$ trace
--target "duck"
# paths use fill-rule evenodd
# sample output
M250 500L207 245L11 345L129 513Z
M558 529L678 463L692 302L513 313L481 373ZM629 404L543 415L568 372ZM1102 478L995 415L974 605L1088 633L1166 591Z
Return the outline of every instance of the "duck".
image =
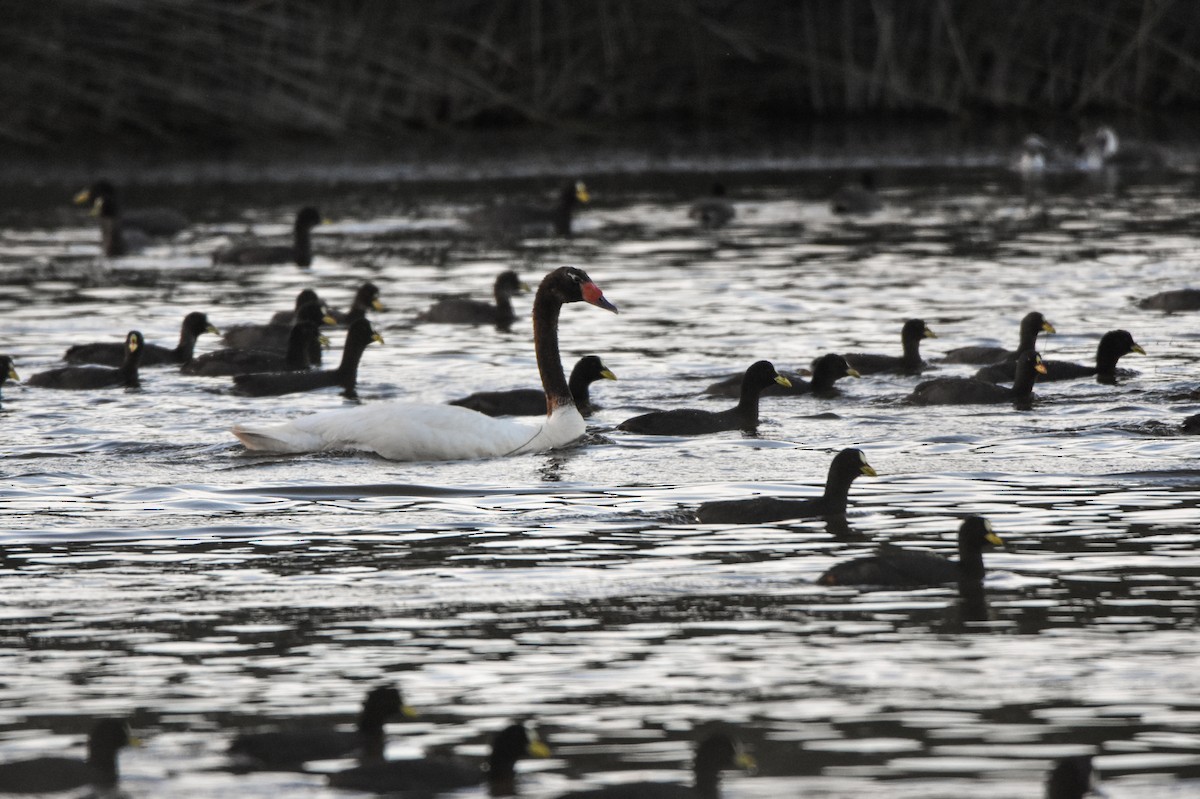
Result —
M85 760L62 756L48 756L0 764L0 793L50 793L72 791L87 787L99 789L112 789L119 782L118 755L120 750L135 743L124 721L116 719L101 719L93 725L87 739L87 756Z
M907 399L907 403L915 405L989 404L1009 402L1025 404L1031 401L1036 375L1045 373L1046 368L1039 354L1033 350L1027 350L1018 358L1013 371L1014 376L1011 388L973 377L943 377L919 383Z
M465 297L443 297L428 309L417 316L418 321L439 323L462 324L488 324L504 327L511 325L516 319L511 300L514 295L530 291L528 285L522 282L515 271L507 270L498 275L493 286L494 304Z
M426 795L471 787L486 782L491 795L513 795L515 788L515 763L524 758L545 758L550 756L550 750L534 731L523 723L513 723L493 736L485 771L475 765L450 757L432 757L398 760L380 760L331 774L328 779L330 786L376 793L408 793Z
M136 230L147 236L169 237L173 236L191 224L186 216L172 208L140 208L125 212L121 215L121 222L127 230ZM99 180L75 194L75 205L94 206L101 197L106 198L115 207L117 203L117 188L109 180Z
M862 375L882 373L919 374L927 364L921 357L919 349L922 338L938 338L922 319L909 319L902 325L901 338L903 354L899 356L868 353L848 353L843 356L850 368Z
M1163 168L1166 159L1158 148L1147 146L1122 146L1116 131L1110 126L1104 125L1080 136L1079 144L1079 155L1077 166L1081 171L1096 171L1109 167L1117 167L1130 170L1150 170Z
M20 378L15 368L14 359L7 355L0 355L0 386L8 380L19 382Z
M788 386L778 383L765 388L761 396L796 395L807 394L821 398L835 397L838 392L835 382L843 377L859 378L860 374L840 354L828 353L815 359L812 364L811 381L807 381L797 374L785 374ZM712 384L704 390L705 394L716 396L735 397L740 396L743 375L738 374Z
M381 402L323 412L280 423L242 423L230 430L249 450L282 453L333 451L372 452L386 459L407 461L480 459L546 451L573 444L586 433L586 425L573 400L559 356L558 323L562 304L581 301L616 314L617 309L584 270L566 265L547 273L536 293L533 310L534 347L548 410L545 421L536 427L496 418L459 406L418 404L402 402Z
M539 389L513 389L515 390L478 392L450 402L449 404L468 408L490 416L538 416L546 413L546 394ZM599 379L617 380L616 376L596 355L589 355L580 359L572 370L568 384L577 409L584 418L590 417L597 408L590 400L590 385Z
M245 396L275 396L330 387L341 387L343 396L350 399L356 398L356 383L359 364L367 346L374 342L383 343L383 337L374 331L369 320L362 318L352 323L347 332L341 361L338 367L332 370L299 370L276 372L241 374L233 376L234 393Z
M712 185L709 196L696 201L690 207L688 213L689 218L695 220L700 227L707 230L720 228L732 221L736 214L735 208L726 198L726 189L722 183L717 182Z
M618 425L616 429L628 432L650 435L671 435L676 436L699 435L732 430L752 431L757 428L759 419L759 397L765 387L775 384L790 387L790 381L778 373L771 362L763 360L754 363L746 370L742 382L739 402L733 409L717 412L699 409L678 409L651 412L628 419Z
M319 331L317 325L310 322L299 322L291 327L287 351L283 354L278 351L234 348L224 348L200 355L181 366L180 371L184 374L209 377L228 376L266 372L281 372L302 371L311 368L310 355L313 351L320 352L323 346L328 346L329 342Z
M1082 799L1097 788L1092 755L1078 755L1058 759L1047 776L1045 787L1045 799Z
M838 563L822 574L817 580L818 584L826 586L851 585L870 585L903 587L934 586L948 583L981 584L985 573L982 555L985 546L1003 546L1004 542L993 530L990 522L983 517L971 515L962 520L957 537L958 561L953 561L935 553L908 549L885 543L878 548L876 554Z
M831 211L836 214L845 215L869 215L881 210L883 203L876 191L875 178L873 172L864 172L860 175L858 183L845 184L832 195L830 202Z
M1136 306L1141 309L1150 310L1159 310L1167 313L1200 310L1200 289L1186 288L1161 292L1137 301Z
M267 265L293 263L301 267L310 267L313 259L311 230L325 222L316 207L306 206L297 211L293 228L293 240L291 245L274 245L252 241L235 244L214 252L212 256L212 264L217 265Z
M693 782L691 786L678 783L647 781L622 783L561 794L557 799L717 799L721 796L720 775L722 771L738 768L749 771L756 767L755 761L729 733L717 732L707 736L697 745L693 765Z
M413 718L417 715L403 700L400 690L392 685L374 687L365 695L354 731L327 728L274 730L240 734L233 739L227 751L239 769L297 771L307 762L357 755L361 763L382 761L385 747L385 724L394 717Z
M140 385L138 371L144 340L143 335L138 331L130 331L125 339L125 357L121 367L107 367L88 365L60 367L34 374L26 381L26 385L44 388L82 390L121 386L128 388L136 388Z
M183 365L192 360L196 343L199 336L205 333L220 335L219 330L210 323L206 314L198 311L188 313L181 324L179 343L174 349L151 343L145 344L140 355L140 366L171 365ZM105 342L69 346L62 359L72 364L88 363L116 367L125 361L127 350L125 343Z
M227 329L222 338L226 346L234 348L286 352L290 342L294 323L286 324L247 324L237 325ZM299 308L295 315L295 322L307 322L317 325L336 325L335 321L322 304L315 302L309 302ZM320 347L316 346L309 351L309 363L314 366L320 366L322 359Z
M1020 323L1020 332L1018 348L1014 351L992 346L971 346L952 349L943 356L943 362L950 363L989 365L1006 361L1014 363L1019 352L1035 349L1039 333L1044 332L1052 334L1057 332L1054 326L1039 312L1035 311L1025 314Z
M1136 342L1128 331L1119 329L1106 332L1099 341L1094 366L1062 360L1042 360L1045 371L1036 377L1036 382L1046 382L1095 377L1099 384L1117 384L1117 363L1122 356L1133 353L1145 355L1145 350ZM994 364L977 370L975 378L991 382L1007 382L1013 375L1013 369L1003 364Z
M467 216L467 221L478 229L494 235L511 236L540 235L546 232L569 237L572 233L573 215L577 205L590 202L590 195L584 182L579 180L569 180L562 184L555 205L548 207L513 204L504 204L478 209Z
M847 448L840 451L831 462L823 494L814 498L795 500L759 496L751 499L707 502L700 505L696 513L697 521L702 524L758 524L805 517L845 516L849 489L856 477L878 475L861 450L854 448Z

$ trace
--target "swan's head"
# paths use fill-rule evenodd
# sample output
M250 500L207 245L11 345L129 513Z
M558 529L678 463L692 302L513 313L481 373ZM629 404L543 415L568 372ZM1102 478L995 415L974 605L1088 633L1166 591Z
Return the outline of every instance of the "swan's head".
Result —
M547 292L563 303L583 301L614 313L618 312L618 308L607 300L600 289L583 270L575 267L560 267L547 275L543 281L538 293Z

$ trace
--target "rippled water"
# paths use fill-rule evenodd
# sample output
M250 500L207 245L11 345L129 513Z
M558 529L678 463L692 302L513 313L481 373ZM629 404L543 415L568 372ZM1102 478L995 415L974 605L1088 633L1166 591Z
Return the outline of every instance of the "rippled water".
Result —
M72 187L13 190L0 223L2 346L24 376L54 365L68 343L119 339L135 325L152 341L173 343L185 312L204 309L219 327L263 319L310 285L341 307L365 278L380 284L387 310L373 316L387 343L368 349L358 378L361 398L442 401L479 389L537 385L529 331L415 324L414 316L442 291L486 294L497 271L514 266L528 282L564 262L585 267L622 314L569 305L561 322L565 361L596 352L621 379L593 387L600 410L586 446L549 454L467 463L395 463L364 456L263 457L247 454L226 430L239 420L282 419L347 403L332 391L254 400L228 394L228 382L145 368L141 391L62 392L4 384L0 559L0 760L75 743L91 716L127 714L146 744L121 758L127 792L135 796L336 796L319 775L233 775L221 770L229 734L264 717L351 720L366 686L395 680L422 718L391 727L394 756L437 745L480 756L486 736L514 715L536 718L556 757L523 765L522 793L536 798L631 771L684 777L692 727L719 719L736 725L760 763L756 775L727 774L729 797L1035 797L1050 758L1093 751L1114 797L1200 796L1198 441L1178 434L1179 421L1199 410L1196 316L1138 311L1131 299L1195 283L1200 208L1192 174L1114 186L1062 178L1031 202L1016 179L1000 170L895 170L882 174L886 211L864 220L833 217L823 199L843 175L730 175L737 221L714 234L693 229L685 211L708 177L589 179L596 202L579 217L576 237L487 242L457 220L495 194L489 184L321 184L129 189L126 203L173 201L202 222L177 240L128 259L99 259L92 222L64 205ZM1041 341L1044 356L1089 361L1104 330L1127 328L1148 353L1121 361L1138 374L1115 388L1085 381L1041 385L1032 411L1000 407L912 408L899 402L919 378L843 380L840 398L764 398L760 434L658 439L613 431L619 421L651 408L730 405L699 394L709 382L763 357L794 370L824 351L897 351L902 320L920 315L940 337L923 343L927 359L967 343L1015 344L1018 319L1040 309L1060 332ZM813 581L828 566L886 539L949 552L959 516L986 514L1009 546L988 554L987 607L964 606L952 590L823 589ZM854 483L848 531L817 520L775 525L699 526L687 514L700 501L761 493L802 497L819 491L833 452L858 445L880 474ZM314 266L213 270L207 254L246 228L285 235L296 205L315 201L335 223L317 230ZM509 183L511 193L544 189L544 182Z

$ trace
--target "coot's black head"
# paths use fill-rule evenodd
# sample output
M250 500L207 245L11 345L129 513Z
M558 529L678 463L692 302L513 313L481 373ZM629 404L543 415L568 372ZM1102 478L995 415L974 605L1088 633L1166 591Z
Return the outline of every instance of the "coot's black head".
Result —
M103 218L114 219L120 215L117 201L114 196L108 195L100 195L93 200L91 214Z
M1093 768L1091 756L1071 756L1058 760L1047 778L1045 795L1046 799L1082 799L1093 788Z
M386 719L399 715L409 718L415 717L416 713L404 703L401 692L393 686L380 686L369 691L364 700L360 716L360 725L382 724Z
M528 757L543 758L551 756L549 748L538 736L536 732L528 728L522 723L515 723L503 729L493 737L491 752L489 759L489 772L492 777L509 774L518 760Z
M127 334L125 342L125 348L128 353L140 353L144 347L144 336L138 331L132 331Z
M590 195L583 181L579 180L573 180L565 183L560 194L561 202L568 207L572 206L576 203L586 203L590 201Z
M1022 320L1020 328L1022 337L1031 336L1035 339L1039 332L1056 333L1055 327L1039 312L1034 311L1027 314Z
M539 297L544 292L562 303L569 303L582 301L615 313L619 310L604 297L603 293L584 270L574 267L564 266L551 271L543 280L538 291Z
M1016 363L1015 373L1018 377L1024 373L1029 372L1035 372L1041 374L1047 374L1047 369L1040 355L1037 351L1030 349L1022 352L1018 355Z
M186 315L182 326L184 331L194 336L198 336L204 333L208 333L219 335L219 330L213 325L209 321L205 313L201 312L192 312Z
M7 379L19 381L19 377L15 369L14 361L10 356L4 355L0 355L0 383Z
M749 388L753 390L760 391L773 384L777 384L786 387L791 387L790 381L778 373L776 369L771 362L764 360L753 363L746 371L743 380L743 390Z
M320 213L315 207L309 206L305 206L298 211L295 220L295 227L299 229L311 229L322 224L323 220Z
M599 356L589 355L580 359L575 368L589 382L593 382L600 379L617 380L616 375L603 364Z
M716 732L705 737L697 746L693 770L699 775L715 775L717 772L734 768L753 769L756 765L753 758L743 750L739 743L727 732Z
M88 741L88 750L90 756L115 754L119 749L131 745L132 741L128 727L124 721L113 719L104 719L96 722L89 734Z
M528 285L522 282L516 272L511 270L508 270L499 274L496 279L494 285L494 292L498 295L506 295L511 296L529 291Z
M1127 330L1118 329L1107 332L1103 335L1098 345L1097 362L1104 360L1106 356L1114 362L1121 356L1132 353L1146 354L1144 349L1135 342L1131 334Z
M336 321L328 313L324 305L319 302L309 302L299 308L296 312L296 322L310 322L314 324L336 325Z
M902 341L918 341L923 338L937 338L936 334L929 328L923 320L919 319L911 319L906 321L902 328Z
M297 295L294 306L297 311L306 304L313 303L322 303L316 291L310 288L306 288Z
M76 194L73 199L75 204L80 205L93 205L97 199L102 197L115 199L116 191L114 185L110 182L106 180L101 180L94 183Z
M858 476L877 476L877 472L868 462L865 455L861 450L854 448L848 448L842 450L836 455L831 464L831 473L845 475L852 479Z
M1001 546L1005 543L998 535L993 532L990 522L982 517L976 516L968 516L963 521L959 529L958 538L960 550L975 551L981 551L986 547Z
M860 373L849 365L843 356L833 353L829 353L816 358L813 363L813 382L817 383L829 378L830 382L843 377L861 377Z
M380 299L380 290L373 282L367 281L360 286L355 295L353 305L364 308L371 308L377 311L383 311L384 307Z

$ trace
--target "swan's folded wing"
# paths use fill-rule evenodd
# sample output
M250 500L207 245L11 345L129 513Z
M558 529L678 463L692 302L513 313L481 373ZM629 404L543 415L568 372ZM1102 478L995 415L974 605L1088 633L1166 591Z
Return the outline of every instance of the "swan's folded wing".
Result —
M250 449L284 453L293 453L329 450L349 450L373 452L391 460L451 460L489 458L550 449L568 444L582 436L585 430L584 422L573 407L559 409L544 425L532 426L494 418L458 406L400 403L377 403L369 405L323 412L276 425L237 425L231 431Z

